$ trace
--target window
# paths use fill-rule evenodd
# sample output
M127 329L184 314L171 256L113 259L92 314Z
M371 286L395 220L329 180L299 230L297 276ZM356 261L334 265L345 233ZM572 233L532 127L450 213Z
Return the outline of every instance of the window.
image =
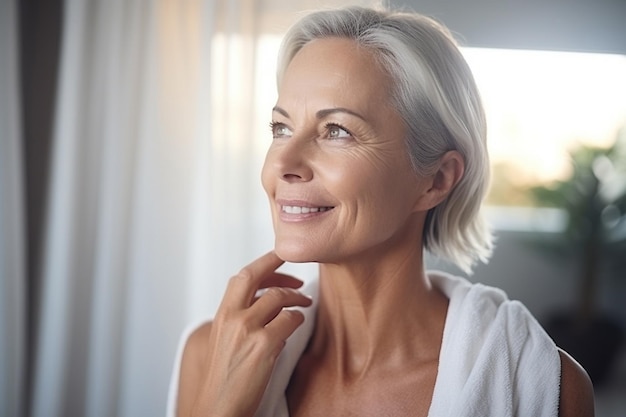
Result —
M626 56L601 54L539 51L465 48L463 52L473 71L484 101L487 117L489 147L493 169L493 186L488 201L491 205L518 206L533 205L528 196L523 191L523 187L565 178L570 172L568 151L578 145L609 147L617 137L619 130L626 125Z

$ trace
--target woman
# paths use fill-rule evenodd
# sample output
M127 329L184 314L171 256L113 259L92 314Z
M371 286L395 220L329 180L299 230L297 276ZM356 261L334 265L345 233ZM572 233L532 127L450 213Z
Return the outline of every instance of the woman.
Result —
M492 238L478 214L488 183L488 159L485 141L485 119L473 77L448 31L425 16L353 8L314 13L302 19L286 35L279 60L278 95L271 125L273 137L262 173L262 183L269 197L275 232L275 249L250 264L231 279L214 320L196 329L185 341L181 362L174 372L170 410L180 416L389 416L593 416L592 388L585 371L555 345L522 305L508 300L501 291L440 273L425 273L423 249L450 260L469 272L475 261L489 258ZM319 280L300 291L301 281L274 271L284 262L319 262Z

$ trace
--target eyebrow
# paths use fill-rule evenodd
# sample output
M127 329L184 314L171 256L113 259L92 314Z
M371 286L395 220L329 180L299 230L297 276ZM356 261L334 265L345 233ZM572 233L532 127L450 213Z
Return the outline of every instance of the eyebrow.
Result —
M352 110L345 108L339 107L334 108L323 109L316 112L316 116L318 119L322 119L332 114L339 113L346 113L359 118L365 121L366 120L363 116L356 112ZM289 113L285 110L280 107L276 106L272 110L282 115L287 118L290 118Z

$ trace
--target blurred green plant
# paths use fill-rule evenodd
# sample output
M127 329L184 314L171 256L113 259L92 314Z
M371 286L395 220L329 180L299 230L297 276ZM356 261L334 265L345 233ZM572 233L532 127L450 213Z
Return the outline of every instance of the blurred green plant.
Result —
M567 214L566 228L553 244L554 249L570 256L576 256L581 262L577 310L578 320L582 323L587 323L596 313L596 300L600 277L603 271L612 277L626 280L626 129L622 129L612 146L604 148L582 145L570 150L571 172L568 178L548 184L531 187L529 191L537 205L559 208Z

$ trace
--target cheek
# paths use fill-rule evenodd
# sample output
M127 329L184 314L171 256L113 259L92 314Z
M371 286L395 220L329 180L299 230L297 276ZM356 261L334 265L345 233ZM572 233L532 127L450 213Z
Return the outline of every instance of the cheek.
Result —
M314 170L319 182L330 194L344 205L349 205L361 195L366 189L365 185L368 179L372 174L371 168L361 159L347 152L342 152L338 154L328 153L316 161Z
M380 221L379 217L386 215L386 205L390 204L389 200L390 190L389 185L393 186L388 179L389 171L381 170L379 166L370 163L362 159L352 160L345 159L319 169L318 172L328 192L334 196L342 206L340 223L351 229Z
M344 183L344 187L351 189L357 196L358 201L362 209L367 209L369 214L374 220L385 224L390 221L394 222L410 214L423 188L417 179L412 168L403 163L402 157L398 156L394 159L379 159L365 165L353 167L350 174L351 181Z
M378 152L355 153L337 159L320 170L327 182L342 195L348 195L374 203L390 194L402 183L406 181L406 172L400 168L399 158L386 155L382 155Z

